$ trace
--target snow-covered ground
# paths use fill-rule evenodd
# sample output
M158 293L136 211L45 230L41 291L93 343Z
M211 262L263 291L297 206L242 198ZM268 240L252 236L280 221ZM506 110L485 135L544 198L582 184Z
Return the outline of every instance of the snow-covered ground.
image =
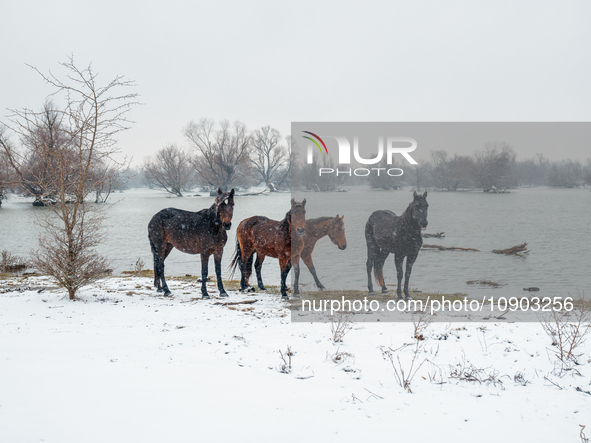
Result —
M330 323L291 323L288 306L275 294L241 294L230 290L230 299L219 299L212 285L212 300L200 301L199 283L170 281L173 298L156 297L149 278L125 277L107 279L80 291L81 301L71 302L44 277L0 280L0 442L236 442L360 441L379 436L384 441L452 442L581 442L579 425L587 425L587 436L591 436L591 395L582 391L591 391L590 342L585 344L577 375L556 375L551 342L539 323L443 324L434 322L427 327L416 362L423 363L411 382L411 394L397 384L391 362L383 358L383 348L397 349L413 340L413 323L355 323L340 344L333 344ZM413 355L411 346L392 355L407 369ZM481 381L460 380L449 376L463 368ZM284 369L281 354L293 350L291 371ZM224 305L219 303L257 299L253 304ZM331 360L336 352L346 353L338 364Z

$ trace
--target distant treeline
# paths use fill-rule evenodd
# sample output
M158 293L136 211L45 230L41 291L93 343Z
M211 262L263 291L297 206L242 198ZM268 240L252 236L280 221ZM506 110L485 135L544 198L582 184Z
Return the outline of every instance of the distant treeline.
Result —
M506 142L490 142L472 156L453 154L440 150L431 152L427 160L418 160L419 165L400 164L387 165L385 161L367 168L374 168L363 182L380 189L398 189L404 186L410 186L415 188L452 191L469 190L481 190L487 192L497 192L512 188L521 187L546 186L570 188L591 185L591 157L583 164L578 160L569 160L551 161L542 154L537 154L532 158L518 160L513 147ZM325 191L335 190L343 185L360 184L359 177L352 178L345 174L328 174L319 176L318 171L319 167L344 169L340 166L332 164L328 157L314 159L314 164L300 166L296 175L298 179L294 179L294 185L310 190ZM400 168L405 172L399 176L390 176L384 172L391 168ZM378 176L377 168L382 168Z

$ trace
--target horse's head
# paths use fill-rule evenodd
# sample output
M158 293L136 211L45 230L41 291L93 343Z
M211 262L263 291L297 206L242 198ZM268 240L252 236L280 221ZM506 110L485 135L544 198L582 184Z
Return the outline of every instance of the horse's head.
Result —
M427 192L425 191L423 195L418 195L415 190L413 195L414 197L413 201L410 206L411 208L411 215L414 222L423 230L427 227L428 223L427 219L428 207L429 206L426 200Z
M347 245L345 234L345 228L343 220L344 216L339 217L338 213L337 216L331 220L331 224L328 230L328 235L332 242L336 245L342 250L346 249Z
M292 232L296 232L297 235L303 235L305 232L305 210L306 198L300 203L296 202L292 197L291 202L291 209L288 214L288 220L291 225Z
M233 214L234 200L234 188L229 192L222 192L221 189L218 189L218 193L214 202L216 209L216 213L217 219L223 226L225 230L229 230L231 227L231 222Z

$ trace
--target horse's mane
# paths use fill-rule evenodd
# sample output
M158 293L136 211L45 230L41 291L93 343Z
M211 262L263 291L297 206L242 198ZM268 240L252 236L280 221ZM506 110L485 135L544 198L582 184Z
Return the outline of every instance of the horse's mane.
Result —
M406 224L413 224L413 220L411 214L411 208L414 203L414 201L412 201L401 215L400 217L403 223Z

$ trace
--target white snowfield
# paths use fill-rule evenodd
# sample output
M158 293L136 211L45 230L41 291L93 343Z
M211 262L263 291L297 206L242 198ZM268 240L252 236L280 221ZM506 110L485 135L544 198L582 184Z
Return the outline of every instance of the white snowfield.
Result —
M150 278L123 277L106 279L80 291L81 301L71 302L44 277L0 281L0 443L34 442L338 442L377 441L422 442L581 442L581 425L587 425L586 435L591 437L591 393L590 342L584 344L576 371L558 376L551 341L539 323L431 323L424 332L415 365L422 364L412 380L410 394L397 383L392 362L384 359L382 350L414 343L412 323L355 323L339 345L332 342L331 323L292 323L287 305L275 294L243 294L229 290L230 299L220 299L213 284L209 289L212 299L200 300L199 284L170 280L173 297L166 299L155 295ZM414 355L412 346L391 354L407 370ZM285 367L279 351L285 352L292 350L291 369ZM255 299L256 303L231 305L215 304ZM337 352L346 353L338 363L331 361Z

